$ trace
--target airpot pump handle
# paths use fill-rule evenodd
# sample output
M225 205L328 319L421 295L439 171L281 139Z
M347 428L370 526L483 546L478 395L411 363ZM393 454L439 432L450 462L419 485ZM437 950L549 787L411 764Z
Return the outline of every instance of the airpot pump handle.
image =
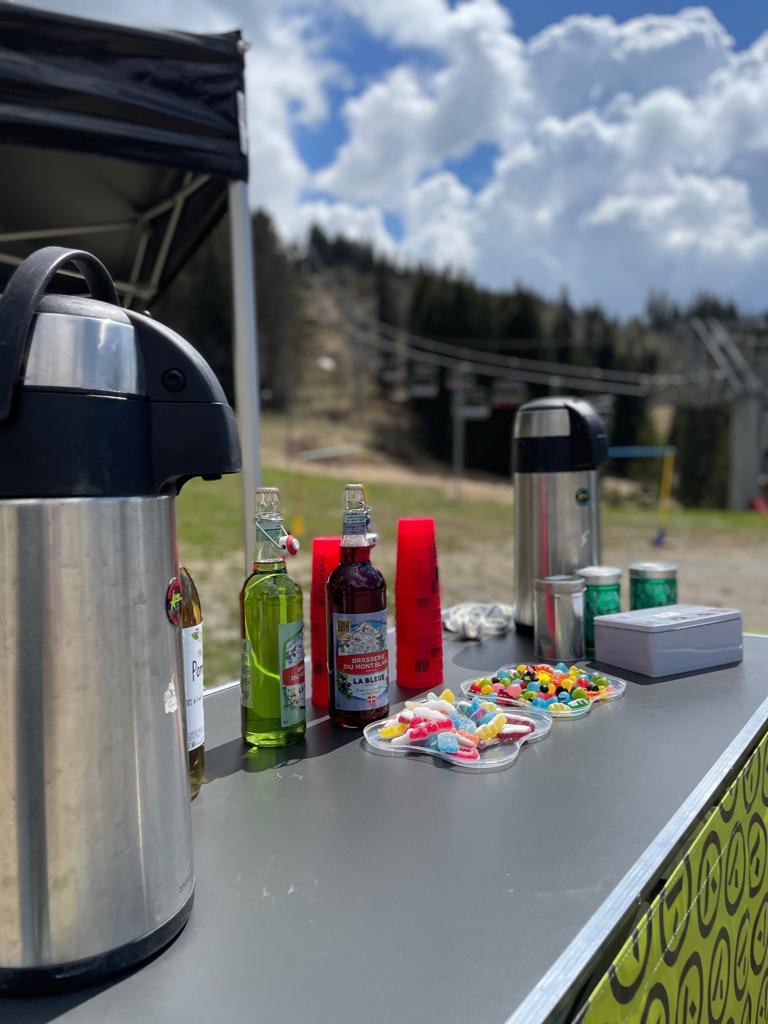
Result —
M10 416L16 386L23 378L31 341L31 327L39 302L56 273L68 263L73 263L83 276L93 298L119 306L119 299L113 282L105 266L94 256L84 251L57 246L49 246L40 249L30 255L16 268L0 298L0 423Z

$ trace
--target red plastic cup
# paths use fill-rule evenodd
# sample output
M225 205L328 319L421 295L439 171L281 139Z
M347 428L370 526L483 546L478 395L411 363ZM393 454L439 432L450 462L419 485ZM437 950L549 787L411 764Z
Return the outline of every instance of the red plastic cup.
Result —
M443 654L442 635L434 637L427 636L411 637L398 632L396 647L396 681L401 688L421 690L441 686L443 681Z
M441 611L441 603L439 595L432 595L419 598L405 597L396 593L395 597L396 607L396 615L398 607L403 612L413 612L433 614Z
M431 647L438 643L442 649L442 630L426 630L419 626L398 626L395 631L395 636L398 642L401 641L410 645L417 645L420 647Z
M397 632L397 642L401 644L413 645L416 644L432 647L438 644L442 645L442 633L425 633L421 631L409 630L400 628Z
M398 549L397 554L397 562L395 566L395 590L405 589L419 597L428 594L438 594L440 587L439 575L437 569L437 559L435 549L413 548L404 550Z
M416 519L398 519L398 533L395 592L396 596L396 604L411 605L425 608L439 606L440 594L434 520L430 518Z
M409 617L405 614L398 614L395 621L396 631L398 634L419 635L442 635L442 623L439 614L431 619L421 620L415 620Z
M327 640L326 603L326 585L328 578L340 561L341 537L314 537L312 547L312 578L310 594L311 680L311 702L317 706L328 707Z
M441 609L439 605L435 605L429 608L422 608L408 604L404 604L398 603L395 608L396 620L399 623L422 623L428 625L441 622Z
M442 648L442 633L431 633L429 634L408 632L401 629L397 634L397 642L401 647L411 649L417 652L425 651L430 652L435 648Z

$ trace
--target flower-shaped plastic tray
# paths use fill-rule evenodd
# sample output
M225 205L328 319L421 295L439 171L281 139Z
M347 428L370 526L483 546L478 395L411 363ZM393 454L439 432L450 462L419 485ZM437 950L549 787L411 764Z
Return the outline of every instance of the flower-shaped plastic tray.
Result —
M529 701L519 697L513 697L506 693L479 693L472 690L473 684L492 678L488 676L471 678L462 683L460 687L463 695L470 699L476 697L495 703L501 708L524 708L544 714L549 718L561 721L578 720L590 714L596 704L615 701L623 697L626 690L626 682L619 678L600 672L598 675L607 681L607 686L587 698L588 704L573 709L569 704L557 709L532 707ZM513 672L517 665L506 665L500 667L494 675L506 671ZM593 674L592 670L584 669L584 674L588 676Z
M513 711L499 710L511 722L523 720L534 724L534 730L517 739L497 742L480 751L479 760L466 761L449 753L426 747L417 742L393 747L391 740L381 738L380 733L384 727L397 720L397 714L366 726L363 733L365 744L372 752L386 756L421 755L445 761L459 770L474 774L499 771L509 767L515 763L523 746L540 741L547 737L551 729L551 716L537 709L515 707ZM426 701L408 702L418 714L417 705Z

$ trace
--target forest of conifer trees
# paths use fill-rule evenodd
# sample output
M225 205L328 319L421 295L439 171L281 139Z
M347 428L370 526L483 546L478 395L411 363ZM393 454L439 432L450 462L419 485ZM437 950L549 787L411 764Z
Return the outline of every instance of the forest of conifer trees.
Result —
M287 408L312 322L305 275L318 272L343 277L344 283L381 323L410 334L476 350L518 354L567 365L631 371L666 372L680 366L681 352L675 325L694 315L715 315L730 319L737 314L732 304L704 295L682 310L661 295L651 295L644 316L619 323L598 306L575 309L565 291L553 302L512 281L509 291L488 291L459 274L422 267L403 267L376 254L370 246L339 237L329 238L318 228L312 229L307 255L282 246L269 216L257 211L252 220L255 255L262 395L265 407L281 411ZM683 504L721 505L725 497L727 462L727 409L677 407L667 436L660 436L647 398L617 394L611 408L611 443L621 445L672 443L679 447L677 496ZM192 341L209 361L233 399L227 224L222 222L157 303L154 314ZM514 408L497 407L486 421L467 425L467 467L507 476L510 466L510 437ZM418 437L427 454L446 462L450 457L450 394L443 371L435 397L410 399L412 417L400 421L418 424ZM648 476L648 465L616 462L611 471L616 475ZM528 385L524 395L529 398L551 392L545 385ZM477 386L490 389L491 378L478 378ZM388 389L380 382L383 400Z

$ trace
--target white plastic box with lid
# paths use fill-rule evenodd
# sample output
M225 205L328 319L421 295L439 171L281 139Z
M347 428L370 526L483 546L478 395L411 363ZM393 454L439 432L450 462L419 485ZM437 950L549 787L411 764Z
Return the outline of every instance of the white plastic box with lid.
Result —
M597 661L654 678L688 673L740 662L743 657L742 620L740 610L678 604L595 617L595 657Z

